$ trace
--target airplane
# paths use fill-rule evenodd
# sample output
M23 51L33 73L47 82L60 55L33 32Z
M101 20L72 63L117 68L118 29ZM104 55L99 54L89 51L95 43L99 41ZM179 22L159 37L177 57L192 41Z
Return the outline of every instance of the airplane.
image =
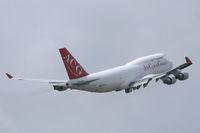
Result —
M158 82L160 79L164 84L169 85L175 84L177 80L183 81L189 79L189 73L181 71L186 68L191 65L192 65L192 61L187 57L185 57L186 62L183 64L173 69L173 62L167 59L165 54L161 53L158 53L151 55L139 58L128 63L115 68L110 69L95 73L91 74L87 73L86 71L78 62L66 48L60 48L59 51L61 55L64 65L69 77L69 80L46 80L32 79L16 78L11 75L7 72L6 74L9 79L14 79L26 81L32 81L45 82L53 86L54 90L60 91L64 91L68 89L80 90L99 93L115 91L120 91L125 90L125 93L129 93L134 90L138 90L142 86L147 87L149 83L153 81Z

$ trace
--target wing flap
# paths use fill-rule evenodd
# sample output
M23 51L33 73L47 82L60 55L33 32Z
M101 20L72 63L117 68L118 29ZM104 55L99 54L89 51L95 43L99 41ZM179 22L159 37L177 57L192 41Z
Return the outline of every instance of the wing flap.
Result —
M166 76L166 73L162 73L160 74L156 74L154 75L152 74L145 76L132 84L130 87L132 88L137 87L143 85L144 85L145 88L150 82L151 81L156 80L164 76L165 74Z

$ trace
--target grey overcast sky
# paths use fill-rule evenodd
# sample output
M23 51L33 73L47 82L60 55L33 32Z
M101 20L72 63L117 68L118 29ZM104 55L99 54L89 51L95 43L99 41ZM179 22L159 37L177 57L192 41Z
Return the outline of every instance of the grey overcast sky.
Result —
M200 0L103 0L0 0L0 59L1 63L0 76L0 133L95 133L184 133L200 133L200 102L199 71L200 65L199 61L200 41ZM184 57L189 56L194 62L193 66L185 70L190 73L190 79L184 82L178 82L177 84L170 86L160 84L141 89L130 94L126 94L123 92L115 92L100 94L78 91L75 90L62 92L53 91L53 87L34 83L27 83L16 81L9 81L5 76L4 72L9 72L13 75L31 78L54 79L64 79L68 78L58 50L60 47L66 47L76 58L89 73L92 73L124 64L136 58L158 52L162 52L166 54L170 60L173 60L175 66L185 62Z

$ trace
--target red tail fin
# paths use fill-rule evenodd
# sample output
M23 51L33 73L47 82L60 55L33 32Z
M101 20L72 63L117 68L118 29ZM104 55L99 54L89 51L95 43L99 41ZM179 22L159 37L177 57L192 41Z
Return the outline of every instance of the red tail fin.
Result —
M83 77L88 75L88 74L76 60L70 53L66 48L62 48L60 49L59 50L61 55L65 66L67 72L70 79L75 79Z

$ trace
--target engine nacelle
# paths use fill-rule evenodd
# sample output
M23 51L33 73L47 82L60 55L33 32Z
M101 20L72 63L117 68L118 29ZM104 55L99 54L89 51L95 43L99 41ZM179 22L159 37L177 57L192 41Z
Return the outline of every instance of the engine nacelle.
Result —
M164 81L162 82L168 85L175 84L176 82L176 78L174 77L166 77L162 79Z
M180 74L176 75L176 78L180 80L187 80L189 77L189 73L178 73Z
M55 88L53 89L59 91L63 91L67 90L67 87L61 86L53 86Z
M129 89L125 89L125 93L129 93L133 91L133 89L131 88L127 88Z

